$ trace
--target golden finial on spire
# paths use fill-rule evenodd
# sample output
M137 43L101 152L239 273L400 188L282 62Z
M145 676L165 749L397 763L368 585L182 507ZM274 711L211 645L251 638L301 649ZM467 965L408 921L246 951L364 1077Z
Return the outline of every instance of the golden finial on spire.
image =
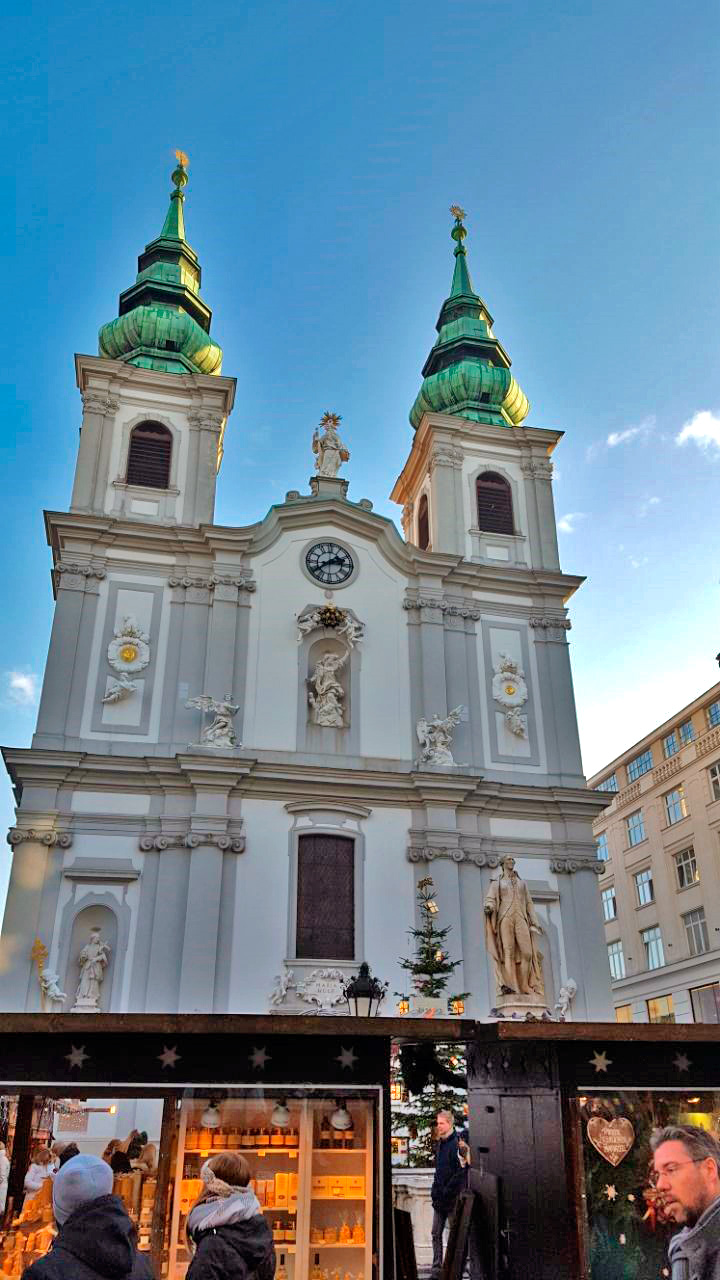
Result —
M455 204L450 207L451 214L455 217L457 221L463 221L466 216L466 212L458 205Z
M182 150L176 149L175 152L175 156L179 164L186 168L189 164L189 157Z
M342 419L340 415L326 410L321 419L320 426L330 426L337 427Z

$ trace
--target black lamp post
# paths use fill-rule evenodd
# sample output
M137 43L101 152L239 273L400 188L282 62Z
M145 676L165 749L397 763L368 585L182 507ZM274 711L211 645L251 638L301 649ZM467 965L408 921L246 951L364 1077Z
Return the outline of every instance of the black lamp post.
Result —
M364 961L360 967L358 975L350 981L344 991L350 1013L359 1017L369 1017L378 1016L380 1005L385 996L388 985L371 976L369 965Z

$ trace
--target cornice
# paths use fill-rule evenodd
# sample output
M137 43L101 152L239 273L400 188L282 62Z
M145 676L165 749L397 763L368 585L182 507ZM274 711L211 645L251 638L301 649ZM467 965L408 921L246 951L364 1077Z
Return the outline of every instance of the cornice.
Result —
M131 388L139 391L148 390L161 393L164 399L192 403L196 407L204 401L208 404L223 403L225 416L229 415L233 407L237 380L231 377L188 372L180 377L175 373L168 373L127 364L121 361L83 354L75 354L76 383L81 392L88 391L92 394L106 389L115 393L122 388Z

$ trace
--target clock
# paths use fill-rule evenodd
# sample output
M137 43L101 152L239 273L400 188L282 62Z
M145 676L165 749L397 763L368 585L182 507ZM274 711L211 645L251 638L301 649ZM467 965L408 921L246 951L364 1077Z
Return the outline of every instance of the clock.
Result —
M326 586L337 586L346 583L355 571L355 565L349 552L338 543L327 541L313 543L305 553L305 566L312 578Z

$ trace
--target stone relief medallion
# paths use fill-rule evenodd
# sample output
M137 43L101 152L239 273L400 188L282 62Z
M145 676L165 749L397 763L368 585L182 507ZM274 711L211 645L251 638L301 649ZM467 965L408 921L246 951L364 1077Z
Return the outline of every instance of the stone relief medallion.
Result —
M149 636L140 629L133 616L126 616L121 622L108 646L107 657L110 665L116 672L129 674L142 671L148 666L150 659Z
M520 708L528 701L528 690L523 670L517 662L507 654L500 653L493 669L495 673L492 684L493 699L506 709L505 720L510 731L519 737L527 738L527 727L526 718L520 714Z
M610 1121L596 1115L587 1122L587 1135L589 1140L602 1157L614 1167L618 1166L631 1150L635 1140L635 1133L632 1123L625 1117L618 1117Z
M345 1002L344 991L349 977L339 969L329 968L313 970L297 990L298 997L301 1001L314 1007L315 1011L319 1013L330 1013L339 1005Z

